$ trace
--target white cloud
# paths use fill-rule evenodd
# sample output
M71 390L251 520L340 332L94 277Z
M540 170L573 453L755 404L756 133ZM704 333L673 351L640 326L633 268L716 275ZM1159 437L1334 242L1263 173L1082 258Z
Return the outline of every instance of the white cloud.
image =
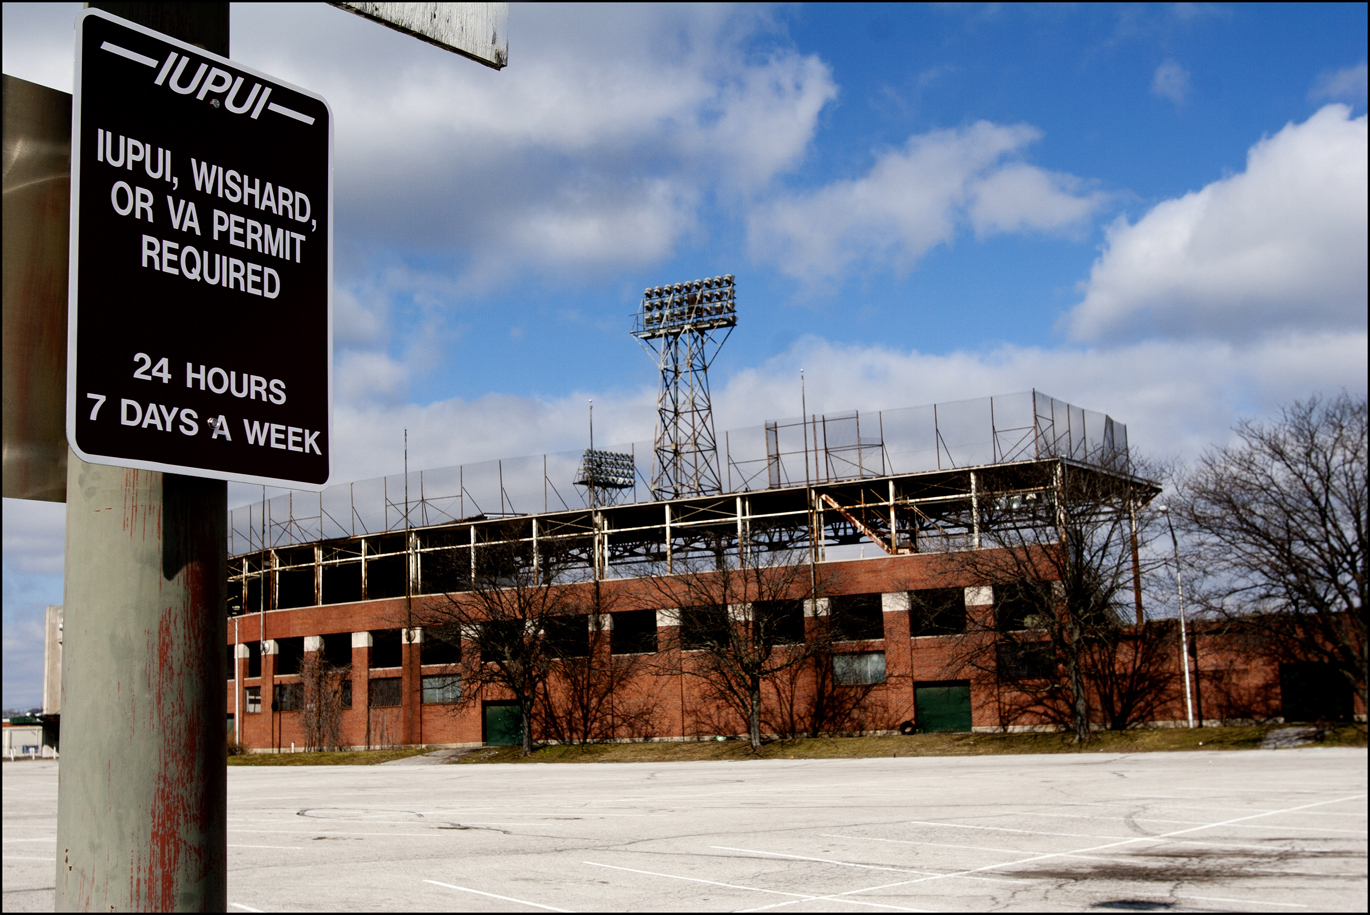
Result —
M1367 63L1363 61L1358 64L1322 74L1309 94L1310 99L1316 101L1331 100L1342 101L1365 105L1367 98Z
M1120 218L1108 231L1105 248L1084 285L1084 299L1067 318L1071 336L1083 340L1119 339L1151 334L1181 336L1201 333L1236 339L1265 333L1333 329L1363 332L1366 325L1367 277L1367 117L1352 118L1344 105L1328 105L1301 124L1292 124L1250 148L1245 171L1156 206L1133 225Z
M865 176L774 199L752 213L748 236L755 256L810 284L837 279L858 261L872 261L907 270L933 246L952 243L959 226L968 221L980 235L997 232L1056 231L1078 224L1103 203L1103 194L1082 192L1079 179L1049 172L1010 158L1040 137L1040 131L1028 125L1003 126L981 121L964 128L934 131L910 137L903 149L882 153Z
M1166 60L1157 67L1153 77L1151 92L1156 95L1169 100L1178 106L1183 105L1187 100L1190 93L1190 73L1175 60Z
M511 9L511 64L497 73L326 6L234 6L235 57L325 94L335 113L340 226L365 248L398 247L446 255L460 250L470 278L487 284L527 269L592 274L666 259L692 227L707 189L748 195L800 161L815 133L819 111L837 93L828 68L818 58L783 47L757 52L778 31L765 10L658 6L553 6Z
M63 565L65 505L61 503L5 499L3 505L3 553L6 570L42 575L61 575Z

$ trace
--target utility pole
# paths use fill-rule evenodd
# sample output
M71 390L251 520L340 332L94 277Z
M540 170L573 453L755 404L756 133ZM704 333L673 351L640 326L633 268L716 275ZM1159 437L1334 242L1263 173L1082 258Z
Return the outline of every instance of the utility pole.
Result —
M63 741L58 809L55 908L59 911L224 911L226 907L226 737L225 702L226 482L87 462L68 457L64 590ZM223 56L229 56L229 5L225 3L94 3L97 8Z

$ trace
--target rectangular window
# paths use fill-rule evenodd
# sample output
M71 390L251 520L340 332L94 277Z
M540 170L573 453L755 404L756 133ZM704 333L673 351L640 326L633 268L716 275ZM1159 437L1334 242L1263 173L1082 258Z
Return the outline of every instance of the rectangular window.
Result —
M261 642L247 642L248 651L247 678L260 678L261 674Z
M390 678L373 679L369 680L369 704L374 707L387 707L400 706L402 701L402 679L398 677Z
M885 652L838 653L832 657L834 681L837 686L869 685L882 683L886 680Z
M796 599L756 601L752 609L754 624L762 641L771 644L802 644L804 640L804 622L803 601Z
M421 665L449 665L461 663L460 634L458 627L425 627L420 645Z
M681 608L679 632L681 647L686 650L701 650L727 641L729 622L726 608L721 605L701 605Z
M352 681L349 679L343 679L340 684L341 706L344 709L351 709L353 704Z
M300 673L304 650L304 637L292 637L277 640L277 653L274 670L276 676L289 675L296 675Z
M1009 631L1046 628L1051 619L1055 603L1050 582L1037 582L1019 581L995 587L995 613L999 631Z
M541 621L549 652L553 657L584 657L589 655L589 618L583 614L545 617Z
M652 653L657 652L657 634L656 611L652 609L646 609L612 613L611 650L613 654Z
M965 595L963 588L937 588L916 590L909 593L911 635L916 636L931 636L957 634L966 631Z
M261 713L261 689L259 685L254 687L247 687L245 690L246 713Z
M1057 664L1049 643L1041 642L1026 643L1002 642L996 648L997 668L1000 676L1006 679L1016 680L1033 679L1053 679L1057 673Z
M372 643L370 665L371 669L400 667L402 663L402 647L400 637L401 629L388 629L371 631Z
M297 682L274 684L273 703L274 710L280 712L297 711L303 706L303 684Z
M521 658L524 654L523 641L526 628L524 621L518 619L486 621L480 625L479 644L482 662Z
M227 647L227 663L226 667L227 673L227 680L235 680L237 661L237 646L230 643Z
M454 675L444 676L426 676L422 678L422 704L449 704L459 701L461 694L461 682L459 677Z
M329 634L322 636L322 659L329 667L352 668L352 658L351 632Z
M884 638L882 596L878 593L833 596L829 600L830 623L834 637L840 641L876 640Z

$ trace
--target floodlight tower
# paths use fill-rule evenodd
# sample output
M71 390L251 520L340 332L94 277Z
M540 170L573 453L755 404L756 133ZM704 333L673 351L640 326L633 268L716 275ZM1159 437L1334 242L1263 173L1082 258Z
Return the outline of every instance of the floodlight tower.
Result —
M651 489L655 499L665 499L722 492L707 373L707 369L736 324L734 276L726 276L646 289L632 332L658 359L660 377Z

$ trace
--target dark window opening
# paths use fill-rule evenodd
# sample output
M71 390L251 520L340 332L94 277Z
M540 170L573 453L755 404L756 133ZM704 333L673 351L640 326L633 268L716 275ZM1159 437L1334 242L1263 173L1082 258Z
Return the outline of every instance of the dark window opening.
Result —
M834 596L829 599L829 623L834 637L841 641L875 640L884 638L882 595L878 593Z
M400 667L402 663L402 653L401 630L397 629L371 630L372 643L370 667L374 669Z
M432 594L465 591L470 589L470 550L466 532L458 533L435 531L421 536L420 547L439 549L422 554L419 561L420 593Z
M800 644L804 642L804 601L797 599L758 601L753 604L752 614L757 633L763 642L774 644Z
M276 639L277 649L274 672L275 676L300 674L304 650L304 641L302 637Z
M1050 645L1046 643L1027 643L1001 642L996 649L998 674L1003 678L1013 680L1036 679L1054 679L1057 673L1057 664Z
M1055 603L1050 582L1031 582L1022 581L995 586L995 613L1000 631L1010 631L1046 628L1050 622Z
M680 620L679 635L681 647L686 650L700 650L716 645L726 643L728 639L729 621L726 607L717 604L685 607L680 609Z
M314 568L311 566L299 569L281 570L277 572L277 608L283 609L310 606L315 605L314 578Z
M425 629L420 643L421 665L448 665L460 663L461 657L460 632L457 627L436 627Z
M362 562L358 560L331 565L326 563L322 568L321 575L322 604L333 604L359 601L363 599L362 584Z
M297 711L303 706L303 684L296 682L275 684L273 694L273 709L278 712Z
M227 680L232 680L236 679L237 660L237 646L233 644L228 644L226 656L227 664Z
M247 643L248 653L247 678L259 678L261 675L261 642L251 642Z
M521 620L497 620L481 623L480 646L481 662L487 662L521 657L523 653L523 641L526 624Z
M322 636L322 661L328 666L333 667L350 668L352 664L352 634L349 632L329 634Z
M910 627L912 636L924 636L947 635L965 632L967 623L964 590L960 588L918 589L909 593L910 607Z
M405 553L404 535L392 535L369 540L366 544L366 599L371 600L385 598L401 597L405 595L407 557Z
M646 609L612 613L611 650L613 654L652 653L657 652L657 628L656 611L652 609Z
M548 652L555 657L584 657L589 655L589 618L584 615L565 615L544 618L541 622Z
M262 595L261 578L255 576L243 581L243 609L244 613L259 612L269 608L262 605Z
M391 707L401 705L402 697L402 678L396 678L369 679L369 705L375 707Z

